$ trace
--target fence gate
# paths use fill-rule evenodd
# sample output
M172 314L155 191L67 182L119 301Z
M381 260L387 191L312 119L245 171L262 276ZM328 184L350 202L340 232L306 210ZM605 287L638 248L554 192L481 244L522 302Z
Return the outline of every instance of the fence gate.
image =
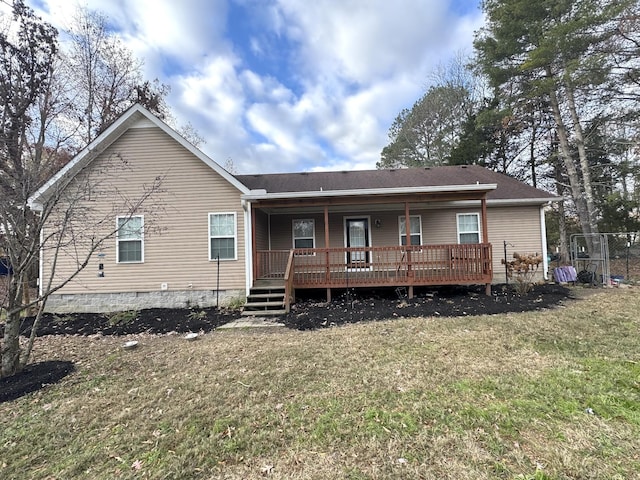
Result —
M621 282L630 283L640 282L640 232L616 232L614 233L604 233L588 236L575 234L571 236L570 245L572 263L578 273L584 270L594 273L595 284L610 285ZM593 253L589 256L589 250L586 243L590 241L593 246Z
M640 279L640 232L618 232L616 233L606 233L608 241L608 249L610 265L610 271L611 277L614 282L637 283Z
M611 285L608 239L607 234L575 234L570 237L571 258L572 263L578 274L578 280L596 285L607 286Z

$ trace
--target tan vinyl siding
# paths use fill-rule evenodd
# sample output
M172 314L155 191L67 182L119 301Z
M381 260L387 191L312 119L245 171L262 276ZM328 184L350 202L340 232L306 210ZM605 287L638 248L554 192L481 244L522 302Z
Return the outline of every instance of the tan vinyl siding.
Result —
M525 254L542 252L540 214L540 206L526 206L522 207L488 207L488 240L493 246L493 258L494 282L505 282L504 266L501 262L504 257L503 243L505 240L515 246L508 248L509 258L515 251ZM374 213L353 211L353 213L329 212L330 247L344 247L344 217L368 217L372 225L370 229L372 246L395 246L400 244L398 218L405 215L402 209ZM420 209L412 209L409 214L421 216L422 232L422 243L429 245L458 243L457 214L464 213L474 213L481 214L480 208L468 208ZM311 213L307 214L302 213L294 215L271 214L271 232L272 250L292 249L291 221L295 218L315 218L316 244L318 248L324 247L324 214ZM376 220L380 220L380 228L375 226ZM482 230L479 238L482 242Z
M368 218L370 222L370 229L372 246L395 246L400 244L398 218L404 215L404 210L395 210L376 213L357 211L346 213L330 212L329 217L330 247L345 247L345 218ZM410 215L420 215L422 224L422 240L424 244L457 243L456 228L456 213L469 211L457 209L446 210L411 210ZM271 249L280 250L292 248L292 235L291 228L293 219L315 219L316 245L319 249L324 247L324 214L310 213L293 214L271 214ZM380 227L375 227L376 220L380 220Z
M273 214L270 216L272 237L271 238L271 250L288 250L293 248L293 220L302 219L312 219L315 223L315 244L316 248L324 248L325 244L324 231L324 213L311 213L307 214L304 213L300 214Z
M218 174L158 128L135 128L128 131L91 163L90 167L72 182L70 189L81 184L84 178L91 176L93 201L85 203L87 213L81 222L96 218L105 219L99 230L102 235L115 227L117 215L127 215L126 201L141 197L144 185L148 188L157 176L164 176L161 189L149 198L137 215L144 214L144 262L135 264L116 263L116 238L108 239L99 251L104 254L104 278L98 278L98 256L94 255L86 269L58 293L125 292L143 292L160 290L163 283L167 284L169 290L192 290L216 289L216 263L209 260L208 214L235 212L237 221L236 230L237 260L220 261L220 289L245 289L245 276L244 214L241 204L239 191ZM58 261L57 273L59 278L65 278L75 270L73 255L70 251ZM44 254L44 272L46 277L51 255Z
M521 254L542 254L541 226L540 221L540 206L530 206L526 207L505 207L489 209L488 216L489 241L493 246L494 283L505 283L505 268L501 262L504 257L504 241L508 242L507 251L507 260L511 262L514 251ZM538 279L542 278L543 268L541 264L538 273Z
M269 250L269 215L259 210L256 210L255 215L256 221L255 232L256 250Z

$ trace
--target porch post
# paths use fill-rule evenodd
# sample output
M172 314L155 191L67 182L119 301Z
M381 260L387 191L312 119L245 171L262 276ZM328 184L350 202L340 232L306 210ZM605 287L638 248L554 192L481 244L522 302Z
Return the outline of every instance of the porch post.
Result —
M486 192L481 199L482 221L482 231L483 243L488 243L487 209Z
M328 205L325 205L324 210L324 224L325 240L326 258L326 262L325 269L326 267L325 279L328 286L329 285L331 276L330 271L330 255L328 249L330 248L329 221ZM331 302L331 287L327 286L327 302Z
M485 192L481 199L482 226L482 240L484 244L489 244L488 235L487 207L487 202L486 198L487 194ZM491 296L491 282L485 284L485 291L486 295Z
M253 264L253 277L254 283L257 279L258 271L258 261L256 242L256 209L252 204L251 213L251 245Z
M411 255L411 250L410 252L411 243L410 220L410 215L409 202L405 202L405 232L406 236L407 256L407 277L409 285L408 286L408 298L412 300L414 292L413 277Z

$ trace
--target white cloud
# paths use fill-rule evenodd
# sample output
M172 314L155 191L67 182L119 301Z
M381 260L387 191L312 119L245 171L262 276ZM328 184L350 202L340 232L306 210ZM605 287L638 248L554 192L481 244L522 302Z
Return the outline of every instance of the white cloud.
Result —
M337 2L328 0L212 0L88 0L89 7L101 10L109 16L129 48L145 62L145 76L170 85L172 89L168 101L179 123L190 121L206 141L205 152L220 163L231 157L239 173L358 168L373 168L387 139L387 129L400 110L413 104L426 88L430 72L458 50L470 50L474 31L481 26L482 17L479 11L466 16L454 15L449 7L452 0L370 0ZM76 5L66 0L41 0L50 13L46 18L58 27L67 26ZM228 24L230 8L227 1L234 2L237 16L243 6L252 17L246 20L244 45L233 44L234 25ZM248 28L255 24L263 26L264 31Z
M310 75L335 75L347 81L365 84L387 77L395 72L411 70L419 75L424 66L425 54L438 45L448 43L453 33L447 13L447 2L442 0L422 1L403 0L392 2L385 0L372 0L364 2L334 2L327 0L304 2L297 0L279 0L279 6L288 26L287 33L301 45L300 59L305 65Z

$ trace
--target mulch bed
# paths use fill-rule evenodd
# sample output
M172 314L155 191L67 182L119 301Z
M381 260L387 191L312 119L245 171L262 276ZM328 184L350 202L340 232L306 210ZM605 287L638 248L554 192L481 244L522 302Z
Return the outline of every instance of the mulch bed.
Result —
M385 289L365 292L353 291L334 293L333 301L328 304L322 296L313 297L313 292L299 292L307 296L296 299L289 314L279 316L278 320L290 328L302 330L317 329L349 323L424 316L447 317L518 312L551 308L572 297L571 289L555 284L536 285L527 295L517 295L510 286L494 286L492 296L485 295L483 286L462 287L458 286L431 288L417 291L414 299L408 299L404 290ZM37 336L52 335L112 335L116 336L143 333L156 334L198 332L209 332L240 317L240 311L219 309L212 307L197 310L177 309L144 309L127 316L93 313L65 314L44 314L37 331ZM26 336L30 335L33 321L31 316L23 322L21 333ZM3 332L3 325L0 324L0 338Z
M303 330L321 328L349 323L411 317L450 317L530 311L555 307L568 299L572 298L572 291L564 286L553 284L536 285L533 290L525 295L517 295L512 287L503 285L494 286L492 296L487 296L484 292L484 286L453 286L432 288L417 290L414 299L406 299L404 290L387 289L363 296L355 292L344 292L335 298L328 304L318 298L295 303L288 314L279 318L287 327Z
M0 379L0 403L17 399L24 395L41 389L49 385L56 383L75 370L73 363L69 361L47 361L29 364L20 372L10 377Z
M186 309L144 309L130 313L131 317L117 313L110 314L94 313L62 314L44 314L37 330L37 336L52 335L111 335L116 336L145 333L156 334L198 332L209 332L222 325L240 317L240 311L218 309L214 307L190 310ZM33 317L25 319L20 333L26 336L30 335L33 322ZM0 325L0 337L2 332Z

